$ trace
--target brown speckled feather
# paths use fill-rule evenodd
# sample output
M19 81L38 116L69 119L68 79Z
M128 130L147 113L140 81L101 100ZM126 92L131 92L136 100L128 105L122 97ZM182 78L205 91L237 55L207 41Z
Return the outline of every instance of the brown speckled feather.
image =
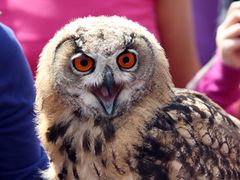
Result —
M236 119L234 124L233 121L234 117L231 117L215 104L209 101L209 99L197 93L190 91L176 89L176 95L173 100L158 110L153 120L147 124L146 130L147 134L143 133L144 143L142 146L138 147L139 154L140 152L138 169L140 168L140 173L144 178L159 177L156 179L231 179L240 179L240 127Z
M89 17L75 20L61 29L45 47L40 58L36 80L37 97L36 104L37 120L38 124L37 128L40 139L50 159L50 168L43 173L44 178L50 180L141 180L209 179L240 179L240 122L226 113L217 105L204 96L192 91L175 89L169 72L168 63L163 50L154 37L143 27L124 18L118 17L102 17ZM79 72L73 63L83 57L83 62L77 66L86 66L88 63L87 58L94 65L89 71ZM125 57L130 54L134 61L130 69L125 69L119 65L119 59L123 54L122 63L128 64L130 59Z

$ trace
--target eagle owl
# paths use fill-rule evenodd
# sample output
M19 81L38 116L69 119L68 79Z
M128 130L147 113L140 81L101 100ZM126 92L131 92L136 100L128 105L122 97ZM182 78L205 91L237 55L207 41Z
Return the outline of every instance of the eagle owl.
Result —
M50 160L49 169L42 174L46 179L89 180L98 179L102 180L173 179L240 179L240 126L238 121L226 113L218 106L202 95L192 91L174 88L169 71L168 63L162 48L152 34L138 24L124 18L115 16L111 17L100 16L77 19L58 31L45 47L40 58L36 80L37 96L36 100L37 122L37 128L41 141L49 156Z

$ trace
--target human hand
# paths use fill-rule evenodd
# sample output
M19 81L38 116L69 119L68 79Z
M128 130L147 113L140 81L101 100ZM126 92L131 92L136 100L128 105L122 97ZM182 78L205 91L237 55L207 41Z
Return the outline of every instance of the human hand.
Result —
M226 17L224 21L218 28L216 37L216 41L219 52L225 64L237 69L240 69L240 3L238 0L237 2L233 2L230 6Z

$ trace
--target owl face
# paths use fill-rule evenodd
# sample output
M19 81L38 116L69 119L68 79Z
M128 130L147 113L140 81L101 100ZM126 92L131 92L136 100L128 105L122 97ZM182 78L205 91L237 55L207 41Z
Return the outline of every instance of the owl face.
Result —
M53 38L50 43L54 44L53 60L49 69L49 74L53 74L53 87L59 94L61 98L71 106L73 110L81 108L83 115L96 117L100 116L105 117L115 117L127 111L151 91L151 78L154 71L155 57L154 49L146 36L151 36L144 28L133 22L119 17L112 18L106 17L89 17L85 19L79 19L68 25Z

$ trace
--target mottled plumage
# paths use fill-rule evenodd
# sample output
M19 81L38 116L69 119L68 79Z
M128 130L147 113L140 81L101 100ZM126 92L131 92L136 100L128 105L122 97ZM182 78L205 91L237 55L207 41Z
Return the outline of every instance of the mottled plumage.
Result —
M49 170L42 174L46 179L91 179L111 180L156 179L240 179L240 122L229 115L203 95L187 90L174 88L168 68L168 63L163 50L151 33L141 26L124 18L116 17L105 17L89 17L75 20L61 29L45 47L40 59L36 81L37 95L36 106L39 136L48 154L51 161Z

